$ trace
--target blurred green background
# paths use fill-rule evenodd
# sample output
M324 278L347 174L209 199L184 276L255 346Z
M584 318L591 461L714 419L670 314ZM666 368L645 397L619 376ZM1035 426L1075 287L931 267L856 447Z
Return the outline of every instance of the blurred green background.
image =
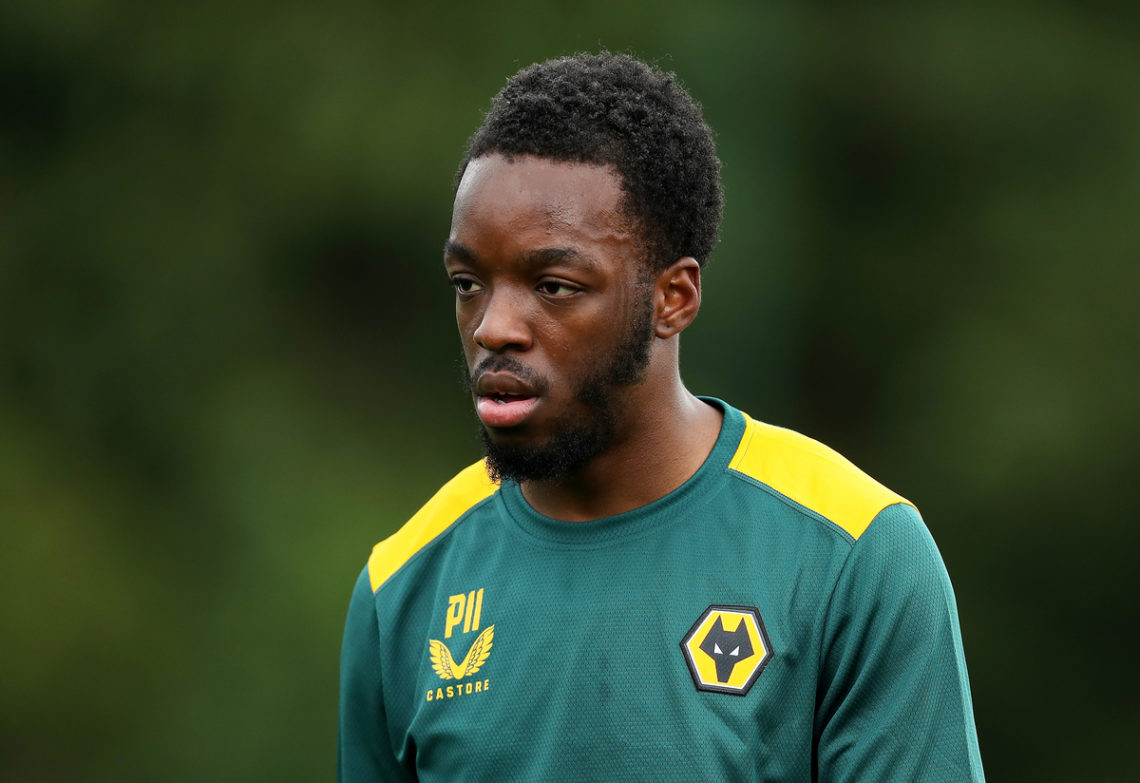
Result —
M450 218L451 178L465 140L508 75L534 60L597 47L629 51L680 74L718 134L728 201L721 243L705 276L705 311L682 343L688 386L825 441L921 506L957 587L984 763L992 781L1140 780L1137 565L1140 524L1133 487L1140 464L1140 321L1140 15L1135 4L1056 2L881 3L858 10L826 3L532 2L171 3L72 1L5 4L0 11L0 620L2 635L0 778L6 781L302 781L334 776L338 650L349 590L370 549L478 451L470 409L459 388L451 292L439 261Z

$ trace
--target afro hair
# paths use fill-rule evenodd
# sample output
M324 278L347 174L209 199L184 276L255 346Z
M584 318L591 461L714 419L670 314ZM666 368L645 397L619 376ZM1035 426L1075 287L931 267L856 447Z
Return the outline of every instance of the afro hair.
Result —
M716 244L723 204L719 162L712 135L699 106L674 77L623 53L578 54L531 65L512 77L494 100L480 127L470 139L455 181L457 186L470 160L496 153L510 158L527 155L566 162L613 166L621 178L624 214L642 235L646 262L652 270L664 269L679 258L691 256L703 267Z

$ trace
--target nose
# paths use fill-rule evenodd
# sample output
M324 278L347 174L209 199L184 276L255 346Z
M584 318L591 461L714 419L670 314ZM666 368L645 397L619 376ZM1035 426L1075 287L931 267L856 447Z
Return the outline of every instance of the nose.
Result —
M473 334L474 342L485 350L499 352L509 349L524 350L530 347L532 337L527 321L524 303L517 294L509 290L488 291L484 299L485 303Z

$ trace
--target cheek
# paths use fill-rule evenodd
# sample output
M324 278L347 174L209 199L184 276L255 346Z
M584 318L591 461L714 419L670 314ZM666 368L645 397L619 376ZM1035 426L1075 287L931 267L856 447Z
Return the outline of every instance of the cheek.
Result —
M473 370L478 359L478 348L474 341L472 334L472 329L465 324L461 322L458 325L458 333L462 357L468 370Z
M534 320L534 334L549 360L564 373L574 374L581 365L590 361L590 357L606 345L607 337L605 329L600 328L599 312L585 313L578 311L560 311L552 313L542 313Z
M540 330L539 338L545 352L551 361L565 368L568 364L573 365L575 359L581 357L580 352L576 350L576 343L564 329L547 329Z
M474 333L479 323L477 311L473 308L457 302L455 310L456 321L458 332L466 350L469 343L473 343Z
M595 317L569 320L560 323L546 335L543 341L545 352L550 362L560 374L571 379L580 379L592 375L612 352L619 339L619 328L625 317L621 315L606 313L596 313Z

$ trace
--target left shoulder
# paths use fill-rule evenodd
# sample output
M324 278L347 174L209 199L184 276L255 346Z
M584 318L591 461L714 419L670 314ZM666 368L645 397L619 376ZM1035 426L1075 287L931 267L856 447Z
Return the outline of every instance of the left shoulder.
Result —
M491 480L486 469L485 461L481 460L463 470L448 482L404 524L393 534L374 546L367 567L373 594L418 554L438 541L457 524L470 515L471 511L498 491L500 484Z
M737 449L729 464L729 469L762 485L842 530L854 541L858 540L881 512L891 506L901 504L913 510L913 504L875 480L833 449L798 432L758 421L744 414L745 430Z

